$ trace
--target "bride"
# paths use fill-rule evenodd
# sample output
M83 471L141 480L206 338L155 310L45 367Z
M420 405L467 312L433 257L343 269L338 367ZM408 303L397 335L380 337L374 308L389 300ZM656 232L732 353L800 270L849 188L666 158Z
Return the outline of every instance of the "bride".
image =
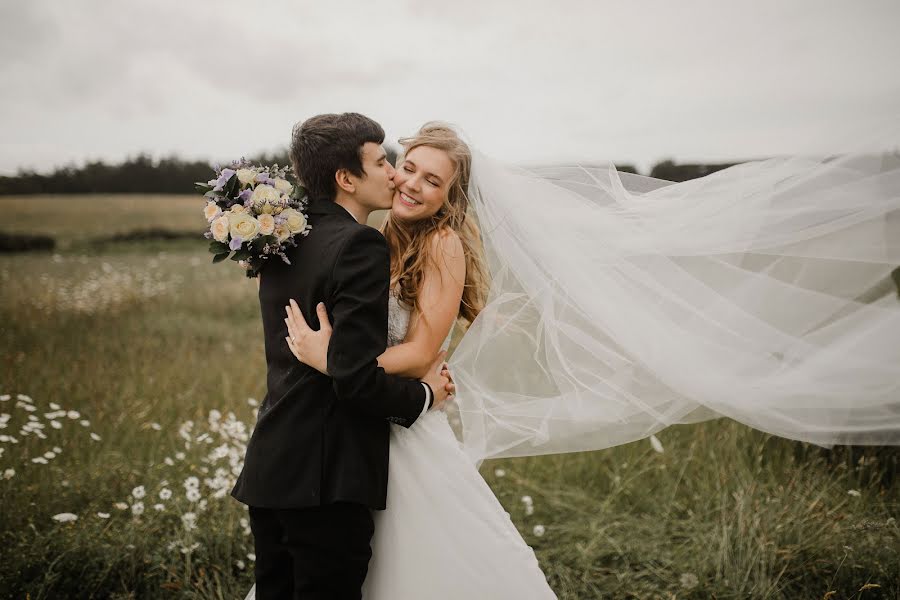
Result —
M392 210L382 229L392 250L390 336L393 345L378 360L388 372L414 375L445 345L457 313L471 324L449 361L458 391L463 443L457 443L442 412L407 430L393 428L387 506L376 518L373 554L365 587L367 597L553 597L531 553L474 467L482 459L600 449L647 437L672 424L728 417L775 435L820 444L900 444L900 273L900 158L896 154L858 153L826 158L787 157L742 164L696 180L674 183L621 173L612 168L560 167L528 171L502 165L469 150L450 127L429 123L415 136L404 141ZM327 328L311 333L295 310L292 334L307 333L292 351L304 362L326 373ZM490 275L489 296L481 307L486 271L480 263L473 213L477 216Z

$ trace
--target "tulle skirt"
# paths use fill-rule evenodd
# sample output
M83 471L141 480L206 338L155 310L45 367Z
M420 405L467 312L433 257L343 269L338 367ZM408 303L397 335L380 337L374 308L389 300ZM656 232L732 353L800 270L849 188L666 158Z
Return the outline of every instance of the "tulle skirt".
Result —
M443 412L429 412L408 429L392 424L387 510L375 512L375 532L372 542L373 554L362 597L371 600L469 599L520 600L555 598L531 548L525 543L509 516L461 448Z

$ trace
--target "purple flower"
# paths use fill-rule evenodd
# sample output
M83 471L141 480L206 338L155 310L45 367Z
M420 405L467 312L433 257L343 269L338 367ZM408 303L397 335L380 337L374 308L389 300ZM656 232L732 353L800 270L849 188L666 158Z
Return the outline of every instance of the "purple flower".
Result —
M248 188L240 192L238 195L239 200L240 200L246 204L249 201L252 194L252 190Z
M243 242L242 238L240 237L235 237L230 241L229 246L230 250L239 250Z
M255 179L258 183L265 184L271 184L273 181L267 172L261 172L256 175Z
M222 171L220 177L216 181L216 185L213 191L221 191L224 187L228 181L236 172L232 169L227 168Z

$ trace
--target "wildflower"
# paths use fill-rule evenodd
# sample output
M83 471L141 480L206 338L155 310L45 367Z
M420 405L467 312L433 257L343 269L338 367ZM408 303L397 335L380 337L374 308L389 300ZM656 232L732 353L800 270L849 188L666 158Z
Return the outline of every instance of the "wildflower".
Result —
M101 437L97 434L93 432L91 432L90 436L92 440L96 441L100 441L101 439Z
M174 466L174 461L169 457L165 457L164 459L164 463L169 466Z
M72 513L61 513L53 516L52 518L57 521L63 523L76 521L78 517Z
M532 516L534 512L534 508L532 504L527 504L525 507L525 512L526 516Z
M165 510L165 506L163 504L159 503L155 504L154 503L153 509L159 512L160 512Z
M0 396L0 401L5 401L3 402L10 400L10 395L8 394L3 394L5 395Z
M120 510L125 510L129 508L128 504L124 502L118 502L114 504L114 507Z
M135 516L139 516L143 513L145 508L143 502L139 501L132 505L131 508L132 514Z
M107 519L111 516L110 515L109 513L101 512L96 512L97 516L102 519Z
M505 470L501 468L497 468L494 473L496 477L501 478L505 476L506 475L506 471Z
M199 543L195 543L188 547L182 547L181 552L184 554L190 554L199 547Z
M530 496L526 495L521 498L521 502L527 506L527 505L531 505L533 504L533 500Z
M180 451L175 453L175 458L180 461L181 459L182 461L185 457L185 453Z
M172 491L168 488L164 488L160 490L159 495L160 499L165 500L166 500L170 499L172 495Z
M54 447L53 450L54 453L59 454L63 451L62 450L60 447Z
M682 573L679 579L680 584L683 588L690 589L696 587L699 583L698 577L692 573Z
M54 452L48 451L49 452L45 452L43 456L47 459L49 460L55 458L56 454Z
M35 457L37 458L32 458L32 462L38 464L44 464L44 465L48 464L48 462L46 458L42 457Z
M184 526L188 530L192 530L197 528L196 523L197 518L195 513L191 512L188 512L183 514L181 518Z
M248 398L247 402L249 406L253 407L257 407L258 406L258 402L256 399L252 398Z
M66 416L70 419L74 420L79 419L80 415L79 411L71 410L66 413Z
M62 428L62 424L58 421L54 420L50 420L50 425L55 429L60 429Z
M192 502L196 502L200 500L201 495L198 489L194 488L189 488L186 492L186 497L188 501Z
M861 495L860 491L853 489L847 491L848 495L855 497L860 497Z
M90 421L86 419L84 419L79 421L80 425L81 425L84 427L89 427L90 425Z
M156 431L160 431L162 428L160 424L155 422L151 422L149 425L150 428L155 430Z
M664 451L663 447L661 443L655 435L651 435L649 439L652 449L658 453L663 453Z
M195 489L199 487L199 479L195 476L189 476L185 481L183 486L187 489Z
M236 564L237 568L241 570L245 569L245 563L241 560L237 560L235 564Z
M145 497L146 493L144 486L136 486L132 491L132 495L137 501Z
M544 535L546 530L544 526L539 524L534 526L533 530L533 534L538 537L540 537Z
M3 474L3 478L7 480L8 480L15 476L15 470L11 468L6 468Z
M247 556L248 560L255 563L256 557L255 553L248 553Z
M60 410L61 406L53 402L50 402L49 405L51 409L52 410L57 411L55 410Z

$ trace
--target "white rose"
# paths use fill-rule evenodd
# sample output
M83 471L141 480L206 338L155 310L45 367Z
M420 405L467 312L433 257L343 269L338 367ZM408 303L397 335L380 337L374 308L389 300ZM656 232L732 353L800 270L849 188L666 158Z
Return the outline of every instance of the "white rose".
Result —
M251 196L251 199L255 207L261 207L267 203L276 203L280 196L279 192L272 186L265 184L261 184L255 188Z
M211 231L215 240L223 243L227 243L230 227L230 225L228 216L221 216L213 221L211 228Z
M288 181L284 179L280 178L274 178L274 186L277 190L283 194L288 194L291 192L293 185Z
M260 228L260 223L253 217L246 213L230 213L228 217L230 222L230 233L232 238L240 237L244 241L249 241L253 239L258 235Z
M209 201L204 209L204 215L209 223L216 218L221 215L221 211L219 207L215 202Z
M287 224L283 223L275 226L274 232L279 243L283 242L289 238L291 234L291 232Z
M280 214L286 218L286 224L292 233L298 233L304 230L307 224L305 216L294 208L287 208Z
M247 185L253 183L254 180L257 174L255 170L247 168L243 168L236 171L237 176L241 184Z
M246 208L241 204L240 203L236 203L231 206L230 210L234 213L241 213L246 212Z
M269 235L273 233L275 228L275 224L274 217L270 214L264 214L259 215L258 219L260 226L260 235Z

